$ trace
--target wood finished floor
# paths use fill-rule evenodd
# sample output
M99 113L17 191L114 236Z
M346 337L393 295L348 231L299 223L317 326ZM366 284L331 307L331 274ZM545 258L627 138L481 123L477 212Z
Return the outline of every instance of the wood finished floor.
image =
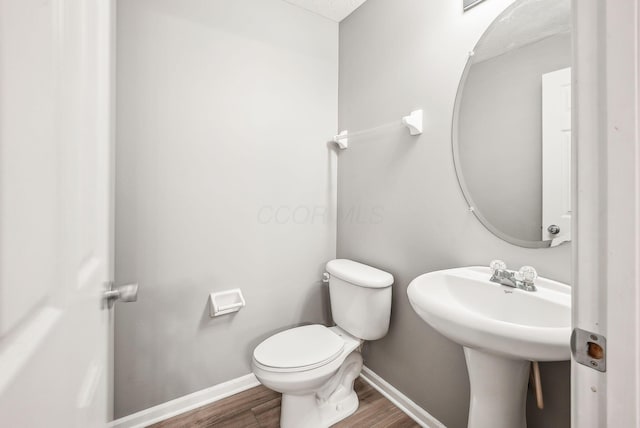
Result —
M224 428L278 428L280 416L280 394L270 390L261 385L243 392L211 404L174 417L150 426L154 428L203 428L207 427ZM360 401L359 409L348 418L333 426L343 428L357 427L376 428L389 428L420 427L416 423L377 391L359 378L355 381L355 389Z

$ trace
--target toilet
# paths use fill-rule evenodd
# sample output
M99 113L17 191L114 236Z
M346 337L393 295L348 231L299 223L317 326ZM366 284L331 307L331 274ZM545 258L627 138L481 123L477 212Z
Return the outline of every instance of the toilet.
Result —
M315 324L290 329L276 334L266 339L256 347L253 354L252 367L254 374L263 385L282 394L280 427L285 428L326 428L353 414L358 408L358 398L353 387L354 380L359 376L363 363L360 349L365 340L376 340L385 336L388 330L391 308L391 295L393 276L386 272L351 260L337 259L327 263L326 268L329 275L329 285L332 315L337 326L331 327Z

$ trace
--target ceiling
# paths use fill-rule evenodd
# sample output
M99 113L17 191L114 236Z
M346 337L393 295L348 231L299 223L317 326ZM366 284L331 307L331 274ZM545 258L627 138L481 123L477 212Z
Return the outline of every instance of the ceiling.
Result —
M569 33L571 29L571 0L521 0L516 2L498 17L487 31L476 48L473 62L478 63L518 48L557 34Z
M340 22L367 0L283 0L285 1L330 19L336 22Z

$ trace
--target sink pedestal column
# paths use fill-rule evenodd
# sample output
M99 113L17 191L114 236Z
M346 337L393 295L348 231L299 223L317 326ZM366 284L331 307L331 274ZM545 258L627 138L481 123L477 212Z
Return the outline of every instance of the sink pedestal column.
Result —
M470 406L468 428L526 428L526 397L530 365L530 361L511 359L490 354L470 348L464 347L464 351L470 380Z

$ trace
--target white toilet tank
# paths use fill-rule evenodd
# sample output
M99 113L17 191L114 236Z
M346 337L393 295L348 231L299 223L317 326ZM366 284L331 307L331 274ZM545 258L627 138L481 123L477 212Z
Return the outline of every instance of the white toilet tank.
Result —
M391 299L393 276L389 273L364 264L345 259L338 259L327 262L326 269L330 276L330 297L333 319L338 326L355 337L366 340L375 340L384 337L388 332L391 308Z

